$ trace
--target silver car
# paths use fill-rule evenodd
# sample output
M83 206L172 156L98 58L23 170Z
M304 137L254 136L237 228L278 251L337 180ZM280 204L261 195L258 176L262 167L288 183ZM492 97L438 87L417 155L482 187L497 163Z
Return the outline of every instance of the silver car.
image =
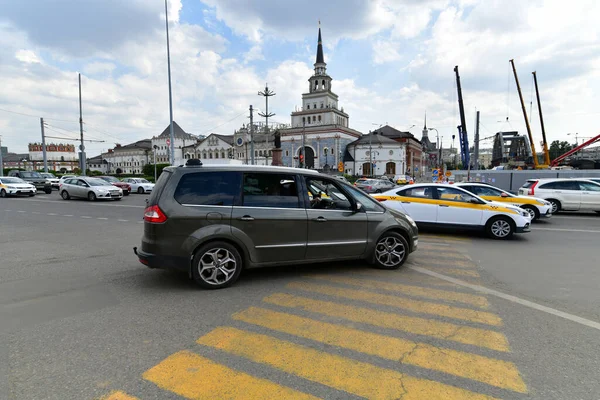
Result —
M389 180L375 179L367 179L363 181L357 182L356 187L368 193L381 193L391 189L397 186Z
M79 177L67 179L60 185L59 192L63 200L68 200L71 198L87 198L89 201L93 201L103 199L107 200L111 199L116 200L121 200L123 193L121 189L99 178Z

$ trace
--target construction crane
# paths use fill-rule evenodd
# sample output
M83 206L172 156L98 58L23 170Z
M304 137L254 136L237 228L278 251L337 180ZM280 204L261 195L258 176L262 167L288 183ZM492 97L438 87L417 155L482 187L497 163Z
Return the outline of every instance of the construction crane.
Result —
M527 114L526 109L521 90L513 58L510 61L514 75L515 80L521 104L525 122L529 140L532 153L532 158L535 169L547 169L549 165L540 165L538 161L532 134Z
M532 71L534 82L538 107L541 127L542 137L543 141L542 142L544 159L544 163L546 168L550 165L550 157L548 147L548 143L546 137L542 111L539 93L537 79L536 71Z
M567 152L561 155L555 159L551 162L551 166L554 167L559 165L561 161L565 160L567 158L571 155L591 145L592 144L599 142L600 144L600 134L596 136L578 146Z
M461 151L461 158L463 169L470 169L470 157L468 139L465 117L464 107L459 73L458 66L455 66L454 71L456 75L457 90L458 94L459 111L460 115L461 125L458 126L459 140Z

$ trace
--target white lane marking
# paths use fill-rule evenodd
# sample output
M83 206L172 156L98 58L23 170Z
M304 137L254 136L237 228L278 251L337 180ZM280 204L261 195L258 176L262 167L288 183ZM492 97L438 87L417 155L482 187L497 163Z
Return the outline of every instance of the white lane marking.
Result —
M561 216L553 215L550 219L550 220L555 219L562 219L575 220L573 221L580 220L589 220L600 221L600 218L596 217L597 218L591 217L587 217L567 216Z
M71 217L74 215L66 214L62 216L66 217Z
M143 222L145 221L139 221L136 223L141 224L145 223Z
M32 214L38 214L38 215L42 213L35 211L33 211Z
M129 220L121 219L116 220L119 222L129 222Z
M6 212L10 212L13 210L7 209L5 209Z
M578 323L595 329L600 330L600 323L595 321L584 318L558 310L511 295L492 289L482 286L473 284L445 275L420 267L410 266L407 267L415 271L441 279L476 291L501 298L536 310L541 311Z
M96 219L101 220L108 220L108 218L103 217L99 217Z
M535 227L531 228L531 230L535 230L552 231L575 232L594 233L600 233L600 230L589 230L575 229L571 229L551 228L540 228Z
M91 219L93 217L89 216L81 216L81 218L87 219Z
M19 213L26 213L26 211L20 210L16 211Z
M78 204L86 204L87 204L93 207L102 207L100 206L109 207L115 207L136 208L146 208L145 206L141 205L136 205L116 204L112 203L108 204L96 203L92 205L88 204L90 203L84 203L82 202ZM30 202L47 202L60 203L65 204L65 202L64 201L52 200L27 200ZM71 203L73 204L77 204L78 203Z
M51 216L55 216L58 214L54 213L47 213L47 215Z

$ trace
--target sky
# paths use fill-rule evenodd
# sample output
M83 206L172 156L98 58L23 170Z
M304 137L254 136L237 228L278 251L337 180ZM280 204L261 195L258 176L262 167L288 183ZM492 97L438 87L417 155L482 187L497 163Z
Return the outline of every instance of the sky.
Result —
M536 70L548 140L581 141L599 134L600 95L600 1L575 0L567 3L557 0L318 0L168 0L174 120L186 131L197 135L230 134L247 122L249 105L264 112L264 99L257 94L267 84L277 94L270 98L269 111L275 113L274 122L290 123L290 113L299 107L314 67L319 21L322 31L328 74L333 78L332 89L339 97L339 104L350 116L350 127L366 134L384 123L411 132L420 138L426 112L428 127L436 129L445 148L450 145L460 123L453 66L459 65L468 133L473 142L476 109L481 113L480 138L487 138L504 129L527 133L509 60L514 59L536 144L542 138L531 73ZM41 142L40 117L45 118L47 136L79 138L78 72L82 77L84 133L88 158L117 144L125 144L160 134L169 123L168 90L164 2L160 0L0 0L0 136L10 152L26 152L28 142ZM479 146L491 148L491 140L484 139Z

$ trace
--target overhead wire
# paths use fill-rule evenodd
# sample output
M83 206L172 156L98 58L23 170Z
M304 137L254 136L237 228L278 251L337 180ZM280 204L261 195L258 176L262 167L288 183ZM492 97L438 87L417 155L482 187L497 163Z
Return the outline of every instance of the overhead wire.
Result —
M39 115L35 115L26 113L18 112L2 108L0 108L0 112L1 111L18 115L30 117L39 119L40 117ZM79 121L61 119L55 118L48 118L44 117L45 120L50 120L62 122L77 123Z
M204 132L200 134L203 135L210 132L231 122L245 114L246 114L246 111L243 112L239 114L227 121L210 129Z

